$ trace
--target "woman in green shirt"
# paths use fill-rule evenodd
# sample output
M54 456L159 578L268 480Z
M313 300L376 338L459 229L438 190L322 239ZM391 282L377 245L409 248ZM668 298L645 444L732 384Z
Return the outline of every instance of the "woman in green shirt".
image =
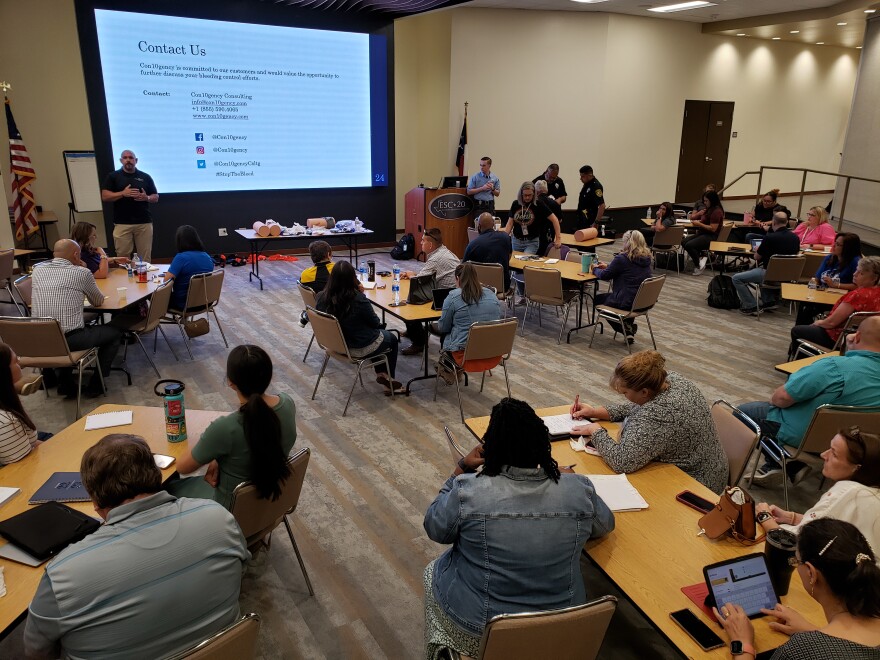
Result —
M272 395L265 393L272 379L272 361L262 348L252 345L240 345L231 350L227 362L227 381L241 403L238 412L218 419L209 425L196 445L177 461L178 473L188 474L208 464L204 478L188 477L168 484L167 490L177 496L213 499L230 509L232 492L238 484L248 480L254 483L262 498L275 500L280 493L281 485L291 473L286 459L296 440L295 404L287 394Z

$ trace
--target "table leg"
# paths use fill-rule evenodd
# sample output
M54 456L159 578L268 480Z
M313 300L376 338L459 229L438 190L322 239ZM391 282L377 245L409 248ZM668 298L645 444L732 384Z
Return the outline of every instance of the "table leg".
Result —
M406 383L405 394L408 396L411 392L411 386L414 382L433 378L436 376L429 375L429 355L430 333L429 326L430 328L430 321L425 321L425 329L427 338L425 344L423 356L424 368L424 373L422 376L418 376L411 379Z
M595 290L593 296L587 296L593 298L594 302L590 322L583 324L583 313L582 306L586 293L585 289L588 282L581 282L580 303L578 307L577 322L576 326L568 331L567 336L567 343L570 344L571 334L585 328L588 328L598 324L600 325L600 330L604 331L601 322L597 322L595 319ZM598 280L593 280L593 285L597 291L598 285Z
M249 241L250 245L251 263L251 271L249 274L249 281L252 281L254 277L260 281L260 290L263 290L263 281L259 274L259 254L260 250L256 240Z

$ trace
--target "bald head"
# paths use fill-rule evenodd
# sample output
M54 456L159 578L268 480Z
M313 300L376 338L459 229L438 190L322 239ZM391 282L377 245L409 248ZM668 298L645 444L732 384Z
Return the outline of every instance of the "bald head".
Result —
M787 225L789 221L788 215L784 212L774 212L772 220L772 225L774 229L777 229Z
M479 233L481 234L487 231L494 230L494 218L491 213L487 212L483 212L478 219L478 223L477 228Z
M866 319L859 325L857 331L849 338L849 348L852 350L863 350L875 352L880 352L880 316L873 316Z
M53 251L53 256L56 258L62 258L78 265L80 262L80 246L74 241L70 239L60 239L54 244Z

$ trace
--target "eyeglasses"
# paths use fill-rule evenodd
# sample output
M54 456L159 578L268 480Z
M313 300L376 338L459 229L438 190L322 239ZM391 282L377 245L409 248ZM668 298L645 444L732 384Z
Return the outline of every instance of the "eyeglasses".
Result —
M788 565L794 568L801 564L802 564L806 563L800 560L795 556L792 556L788 558Z
M815 217L816 215L816 213L812 212L808 212L807 214L808 216L812 216Z

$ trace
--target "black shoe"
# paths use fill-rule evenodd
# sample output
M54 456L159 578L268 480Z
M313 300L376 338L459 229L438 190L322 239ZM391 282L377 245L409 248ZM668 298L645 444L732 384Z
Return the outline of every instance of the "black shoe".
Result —
M46 389L57 387L59 382L58 377L54 369L50 368L42 369L43 382Z
M83 388L82 396L85 398L95 398L104 394L104 390L101 385L99 381L97 382L90 382L87 387Z
M303 311L300 316L300 324L304 329L309 322L309 319L306 311Z
M58 395L63 397L67 399L71 399L76 397L77 393L77 385L73 382L60 382L57 387L57 391Z

